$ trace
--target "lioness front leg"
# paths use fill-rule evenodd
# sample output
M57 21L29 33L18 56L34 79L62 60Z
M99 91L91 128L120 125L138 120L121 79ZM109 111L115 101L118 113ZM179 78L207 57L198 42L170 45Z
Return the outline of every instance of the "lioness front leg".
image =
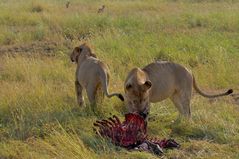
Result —
M84 99L82 94L82 90L83 88L78 81L75 81L75 87L76 91L77 101L79 105L80 106L84 106Z
M87 88L86 86L86 91L89 101L92 107L93 105L95 108L96 104L96 84L88 84Z

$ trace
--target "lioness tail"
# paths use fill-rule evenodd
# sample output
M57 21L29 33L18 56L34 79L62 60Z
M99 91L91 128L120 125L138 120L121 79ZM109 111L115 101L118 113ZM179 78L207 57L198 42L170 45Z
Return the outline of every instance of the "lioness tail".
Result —
M124 98L122 94L118 93L112 93L110 94L108 90L108 82L106 82L110 80L109 79L108 75L105 71L101 70L100 72L101 74L100 79L102 86L104 94L109 98L114 97L112 96L116 96L122 101L124 101Z
M216 94L210 95L212 94L208 94L199 89L199 86L198 88L194 75L193 77L193 86L196 91L201 95L208 98L212 98L224 96L228 95L232 93L233 93L233 89L229 89L229 90L223 93Z

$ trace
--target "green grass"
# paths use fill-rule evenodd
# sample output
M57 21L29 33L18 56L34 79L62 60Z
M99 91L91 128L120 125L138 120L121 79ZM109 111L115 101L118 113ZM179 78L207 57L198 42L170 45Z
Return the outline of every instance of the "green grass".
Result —
M158 158L157 156L144 152L131 152L115 146L94 134L92 127L95 120L105 118L115 114L122 118L127 109L117 98L105 99L102 105L100 105L96 114L91 111L87 101L86 108L78 108L76 101L74 83L75 65L70 62L69 55L73 48L83 42L89 42L97 56L109 65L111 77L110 84L110 91L118 91L123 93L123 83L128 72L134 67L142 67L156 59L170 60L182 64L193 71L201 88L209 91L224 90L232 87L238 94L239 86L239 74L238 70L239 62L239 1L235 0L228 1L222 0L188 0L178 1L174 0L128 1L94 1L72 0L68 9L65 8L65 0L43 0L39 1L27 0L2 0L0 4L0 152L0 158L113 158ZM164 158L239 158L239 113L238 105L233 104L231 97L226 97L213 101L194 94L192 101L192 121L183 121L173 122L177 117L178 113L172 103L168 100L152 105L148 127L150 136L161 138L173 137L183 146L177 150L169 150L165 152ZM49 57L47 53L48 45L55 43L57 47ZM97 14L97 10L103 4L107 5L104 14ZM20 48L21 53L17 53Z

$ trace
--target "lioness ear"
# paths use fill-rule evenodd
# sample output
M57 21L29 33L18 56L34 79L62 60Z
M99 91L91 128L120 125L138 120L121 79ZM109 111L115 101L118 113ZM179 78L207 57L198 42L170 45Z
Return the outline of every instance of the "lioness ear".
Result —
M142 90L145 91L146 91L151 88L152 84L152 82L148 80L142 85Z
M126 83L126 90L128 90L132 88L132 85L128 83L127 85Z
M75 49L74 50L78 53L80 53L80 47L75 47Z
M75 47L70 57L72 62L77 62L77 59L80 53L80 48L79 47Z

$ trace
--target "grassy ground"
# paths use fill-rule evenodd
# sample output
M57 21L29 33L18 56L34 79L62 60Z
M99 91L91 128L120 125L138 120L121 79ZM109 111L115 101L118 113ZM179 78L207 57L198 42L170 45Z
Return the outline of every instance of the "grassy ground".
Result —
M123 0L119 1L71 0L69 9L65 8L66 0L44 0L38 1L24 0L0 0L0 7L0 158L85 158L158 158L152 154L141 152L129 152L110 143L94 135L91 124L97 119L108 117L112 114L122 116L126 111L123 103L116 99L106 99L99 107L96 115L88 107L82 108L77 107L74 86L74 79L75 65L70 62L69 55L73 47L83 42L88 42L98 56L110 66L111 77L110 90L123 92L123 83L128 71L137 66L141 67L155 59L163 59L177 62L187 67L193 71L200 86L208 91L223 90L233 87L238 93L239 87L239 0L187 0L181 1L173 0L129 1ZM183 145L179 150L168 150L162 158L239 158L239 107L233 103L231 97L226 97L211 101L195 94L192 100L192 122L182 121L178 123L173 123L178 114L172 103L168 100L152 105L148 127L150 136L154 136L159 138L170 137L174 138ZM104 14L97 14L97 10L103 4L107 5Z

